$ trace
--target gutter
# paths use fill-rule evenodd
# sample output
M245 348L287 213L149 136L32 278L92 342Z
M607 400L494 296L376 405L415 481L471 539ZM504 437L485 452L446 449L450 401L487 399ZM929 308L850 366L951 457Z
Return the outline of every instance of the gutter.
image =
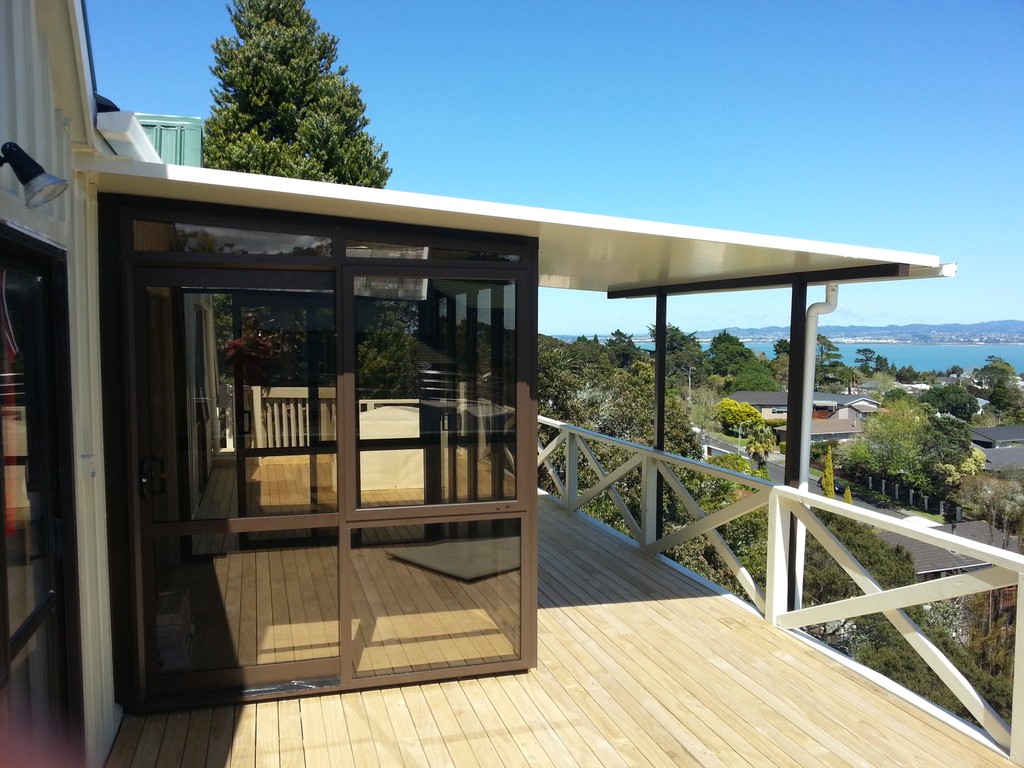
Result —
M133 112L114 111L98 113L96 117L96 128L118 156L149 163L163 163L162 159L153 145Z

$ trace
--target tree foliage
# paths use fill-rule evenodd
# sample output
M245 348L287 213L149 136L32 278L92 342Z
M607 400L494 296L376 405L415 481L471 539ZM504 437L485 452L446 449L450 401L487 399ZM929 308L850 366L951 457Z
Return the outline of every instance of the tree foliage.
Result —
M772 452L778 448L778 440L775 432L769 425L763 422L751 424L747 432L747 441L745 449L749 457L757 465L758 469L764 468Z
M730 398L724 398L717 404L716 415L723 428L729 431L736 431L742 426L752 426L756 424L763 424L763 418L757 408L747 402L739 402Z
M367 129L369 123L359 87L347 79L346 66L336 66L338 38L322 31L302 0L235 0L229 11L236 35L218 38L213 44L215 63L211 69L220 84L213 90L214 108L204 127L204 165L214 168L373 187L384 187L390 175L386 153Z
M938 413L951 415L964 421L969 421L978 411L978 399L966 389L958 386L935 386L923 393L919 399L935 408Z
M628 367L636 360L641 357L644 353L635 343L632 335L625 333L617 328L608 339L606 345L613 358L617 367L622 368Z
M822 477L822 491L825 496L831 499L835 499L835 479L833 455L830 445L825 456L823 476Z
M957 419L935 415L915 399L904 396L887 398L884 402L884 409L865 421L864 434L859 438L844 444L841 449L842 465L850 472L884 477L928 491L947 495L953 492L963 479L983 469L971 441L968 424Z
M756 355L737 337L724 330L714 336L706 353L706 359L711 372L722 377L735 377L743 367L757 361Z

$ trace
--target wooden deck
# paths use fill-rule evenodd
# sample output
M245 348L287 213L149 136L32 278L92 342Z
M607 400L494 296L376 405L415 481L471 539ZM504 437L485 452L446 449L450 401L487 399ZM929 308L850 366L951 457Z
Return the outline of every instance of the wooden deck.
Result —
M1008 766L1009 762L743 609L578 518L568 516L541 499L539 651L538 669L523 674L126 718L107 766L420 766L680 766Z

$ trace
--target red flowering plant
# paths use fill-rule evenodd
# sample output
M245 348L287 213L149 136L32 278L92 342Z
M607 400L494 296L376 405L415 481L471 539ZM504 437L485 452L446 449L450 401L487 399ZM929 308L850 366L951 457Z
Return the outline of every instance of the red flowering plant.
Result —
M248 315L243 320L243 327L241 336L226 343L224 349L226 361L241 365L246 380L252 383L261 381L267 364L281 352L281 333L262 329L256 316Z

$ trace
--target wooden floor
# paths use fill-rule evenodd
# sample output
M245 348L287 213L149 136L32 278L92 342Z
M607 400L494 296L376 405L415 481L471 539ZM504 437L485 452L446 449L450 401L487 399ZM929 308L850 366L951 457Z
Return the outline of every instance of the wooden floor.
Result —
M561 512L541 500L539 667L524 674L126 718L107 766L422 766L682 766L1007 766L1008 761L836 663L783 631L774 629L727 598L713 595L667 566L649 558L593 526Z

